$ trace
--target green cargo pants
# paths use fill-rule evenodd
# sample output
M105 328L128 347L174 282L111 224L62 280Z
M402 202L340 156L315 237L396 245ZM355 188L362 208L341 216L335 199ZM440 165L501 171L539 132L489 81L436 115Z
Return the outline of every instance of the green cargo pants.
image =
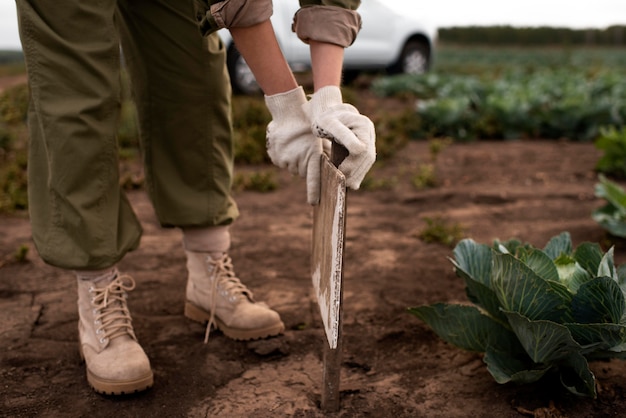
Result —
M225 48L215 33L203 39L197 27L192 0L17 0L20 35L27 65L31 97L29 112L30 150L28 168L30 213L34 242L42 258L49 264L68 269L103 269L111 266L139 244L142 228L119 184L116 134L120 113L120 45L131 78L134 98L138 109L141 144L148 192L160 223L167 227L229 225L239 214L231 195L233 152L229 81L225 63Z

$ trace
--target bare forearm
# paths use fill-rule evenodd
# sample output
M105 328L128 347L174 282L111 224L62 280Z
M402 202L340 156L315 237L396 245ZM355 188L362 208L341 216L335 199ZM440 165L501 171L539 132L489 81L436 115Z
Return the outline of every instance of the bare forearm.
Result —
M312 67L314 86L314 90L316 91L325 86L339 86L341 82L342 70L344 54L344 48L340 46L328 43L321 42L310 40L310 48Z
M248 64L261 88L266 95L270 95L285 92L293 89L297 87L297 83L281 51L277 41L270 21L268 20L260 24L249 27L231 28L230 32L239 51Z

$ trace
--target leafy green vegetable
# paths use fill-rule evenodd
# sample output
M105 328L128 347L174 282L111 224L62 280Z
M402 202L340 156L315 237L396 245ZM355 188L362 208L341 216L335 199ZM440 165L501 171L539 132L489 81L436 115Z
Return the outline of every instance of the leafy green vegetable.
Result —
M515 67L498 74L480 75L462 75L446 73L429 73L421 75L404 75L380 78L374 81L372 88L380 96L404 95L411 94L417 98L416 115L420 128L415 134L419 137L451 137L456 140L542 138L551 139L567 138L580 141L588 141L599 137L602 127L623 125L626 118L626 83L618 70L585 71L574 66L555 69L539 69L530 73ZM610 162L613 169L624 157L623 145L618 149L612 140L611 146L618 160ZM605 139L597 146L610 146Z
M606 199L608 203L604 206L593 211L592 218L614 236L622 237L626 237L626 193L623 188L616 183L607 179L604 175L600 174L599 177L600 182L595 187L595 196Z
M596 164L596 170L602 173L623 179L626 178L626 127L622 126L620 130L616 126L601 127L599 137L595 140L594 144L597 149L605 151Z
M589 360L600 358L626 358L626 269L614 265L612 248L604 254L598 244L584 243L573 249L570 233L564 232L551 239L542 250L515 240L504 242L495 241L492 247L467 239L460 241L454 249L452 263L458 276L465 281L467 295L471 304L439 303L408 308L409 312L423 320L442 339L465 350L483 352L487 369L498 383L532 383L553 372L558 373L564 387L574 394L596 397L595 378L588 365Z

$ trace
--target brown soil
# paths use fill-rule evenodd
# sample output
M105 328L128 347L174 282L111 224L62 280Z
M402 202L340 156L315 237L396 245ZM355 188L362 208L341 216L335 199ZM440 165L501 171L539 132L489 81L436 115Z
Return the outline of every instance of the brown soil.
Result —
M0 93L7 89L16 85L22 84L26 82L27 78L26 74L19 74L17 75L0 77Z
M36 416L73 416L306 417L579 417L622 416L626 406L626 363L617 361L591 363L600 393L595 401L566 394L558 383L552 381L523 386L497 384L488 373L479 354L466 352L442 342L428 327L407 312L407 307L440 301L465 300L463 283L452 271L450 247L421 241L417 235L425 226L424 217L438 217L463 225L466 236L484 243L516 237L540 247L559 232L570 231L575 246L584 241L606 243L606 233L590 217L591 210L604 204L592 194L596 178L593 168L600 155L593 145L563 142L523 141L456 144L444 150L436 164L439 187L419 192L409 182L418 165L429 161L428 144L415 141L375 173L388 181L392 185L382 190L349 192L346 240L343 347L341 373L341 410L335 414L324 414L319 407L322 379L323 330L309 275L312 220L312 210L305 202L304 181L277 170L281 188L269 194L242 191L236 195L242 215L234 226L232 254L240 279L280 313L287 327L284 336L255 342L236 342L215 331L207 345L202 344L204 327L183 317L185 274L184 256L178 230L159 228L145 193L137 190L128 194L146 230L140 249L128 255L121 266L138 281L129 301L138 337L151 360L155 374L155 386L143 393L125 397L100 396L88 387L77 350L75 283L70 275L44 264L30 244L30 226L25 216L0 217L0 256L7 260L25 242L32 248L25 263L7 262L0 268L0 415L17 417ZM616 263L626 261L623 245L617 244Z

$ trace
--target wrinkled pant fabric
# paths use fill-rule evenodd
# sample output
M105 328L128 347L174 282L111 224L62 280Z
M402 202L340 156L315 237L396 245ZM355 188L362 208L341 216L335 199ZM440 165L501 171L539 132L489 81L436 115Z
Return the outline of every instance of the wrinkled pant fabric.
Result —
M197 27L192 0L62 0L52 3L41 0L16 0L20 33L27 66L31 98L28 117L30 139L28 168L30 213L34 242L41 257L48 263L62 268L83 270L108 268L140 244L141 226L119 183L117 133L120 118L121 80L124 69L128 70L138 114L142 155L148 192L161 225L167 227L199 227L231 224L239 214L231 193L233 152L229 81L224 47L216 33L203 39Z

